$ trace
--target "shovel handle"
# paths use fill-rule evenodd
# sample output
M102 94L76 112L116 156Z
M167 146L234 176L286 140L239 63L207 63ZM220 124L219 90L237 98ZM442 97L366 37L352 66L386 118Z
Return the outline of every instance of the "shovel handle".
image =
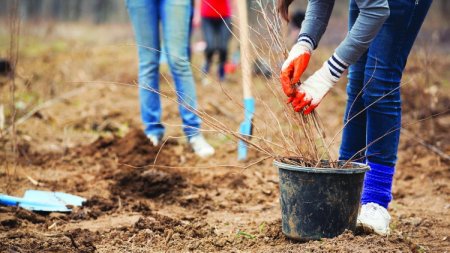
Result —
M238 5L237 6L239 18L239 35L241 55L242 73L243 89L243 93L244 99L250 98L252 97L251 88L251 69L250 62L251 52L249 36L248 27L248 21L247 0L237 0Z
M0 205L11 206L15 206L19 205L20 202L24 200L21 198L14 197L6 195L0 194Z

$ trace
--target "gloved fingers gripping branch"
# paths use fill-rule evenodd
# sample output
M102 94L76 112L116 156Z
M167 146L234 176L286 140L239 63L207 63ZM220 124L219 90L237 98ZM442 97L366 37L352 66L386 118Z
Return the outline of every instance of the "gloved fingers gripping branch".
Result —
M306 115L312 112L319 104L323 98L335 84L338 81L342 74L349 65L344 62L335 54L330 57L328 61L324 62L321 68L317 71L304 82L300 85L297 85L295 89L295 93L289 101L292 105L295 111L298 112L302 111L302 113Z
M299 87L301 86L297 85L295 94L291 97L292 99L291 104L294 109L301 105L303 102L304 101L310 100L310 97L306 98L306 94L304 90Z
M294 111L298 112L306 108L306 110L305 111L309 109L311 106L312 98L301 86L297 86L297 88L295 96L292 101L291 104L294 109Z
M307 115L314 111L314 110L318 105L318 104L316 105L309 105L309 107L304 110L303 113L305 115Z
M289 53L289 55L285 62L283 63L280 77L284 93L289 97L294 95L295 89L295 84L299 82L301 77L308 65L313 48L312 44L309 39L305 39L300 37L298 42L293 47Z

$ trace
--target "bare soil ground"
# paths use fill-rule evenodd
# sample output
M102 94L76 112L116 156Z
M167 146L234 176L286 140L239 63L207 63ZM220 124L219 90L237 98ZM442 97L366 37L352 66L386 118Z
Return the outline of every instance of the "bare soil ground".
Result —
M402 88L404 92L405 130L402 136L393 193L395 198L390 206L392 235L386 237L348 232L336 238L304 243L291 242L281 232L277 171L268 159L246 168L265 156L252 150L246 163L237 163L236 145L233 139L214 132L205 134L218 151L213 158L206 160L197 159L188 148L180 130L176 103L167 100L163 102L164 120L168 124L166 137L171 136L162 147L151 147L141 130L136 86L129 86L136 78L136 61L134 47L125 45L132 38L128 27L121 26L94 28L67 25L63 26L50 26L41 30L26 31L17 82L20 88L16 98L24 104L25 109L18 109L18 118L39 102L57 98L71 90L80 89L73 96L56 101L51 106L38 112L18 127L17 141L18 145L17 163L11 150L12 138L5 135L0 141L0 192L20 196L27 188L61 191L79 195L89 200L70 214L53 213L49 214L33 213L16 207L0 207L0 252L293 252L450 252L450 162L423 144L429 144L449 155L450 151L449 77L450 59L429 56L430 72L423 72L423 56L420 52L410 60L404 77L411 83ZM218 85L203 86L198 82L199 103L207 112L237 129L243 113L241 108L228 102ZM343 82L318 109L330 136L340 130L345 96ZM239 102L241 89L238 74L229 77L223 88ZM170 94L172 87L166 79L162 77L162 90ZM7 83L2 88L2 104L8 104ZM254 89L259 90L264 80L256 77ZM195 55L194 62L200 65L200 55ZM270 94L262 95L262 99L271 100ZM44 36L46 43L40 41Z

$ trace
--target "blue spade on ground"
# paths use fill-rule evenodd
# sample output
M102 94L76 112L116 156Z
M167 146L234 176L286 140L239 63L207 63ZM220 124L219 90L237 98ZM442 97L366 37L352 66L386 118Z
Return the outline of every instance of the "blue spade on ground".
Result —
M47 212L69 212L73 211L67 206L81 206L86 199L78 196L61 192L54 192L34 190L27 190L22 198L1 194L0 195L0 205L13 206L18 206L28 210L34 211Z

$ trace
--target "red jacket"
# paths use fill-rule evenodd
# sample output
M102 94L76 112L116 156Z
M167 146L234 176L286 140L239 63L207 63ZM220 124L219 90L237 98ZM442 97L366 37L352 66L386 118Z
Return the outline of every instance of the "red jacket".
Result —
M202 0L201 3L201 15L202 17L213 18L226 18L231 16L231 11L230 0Z

